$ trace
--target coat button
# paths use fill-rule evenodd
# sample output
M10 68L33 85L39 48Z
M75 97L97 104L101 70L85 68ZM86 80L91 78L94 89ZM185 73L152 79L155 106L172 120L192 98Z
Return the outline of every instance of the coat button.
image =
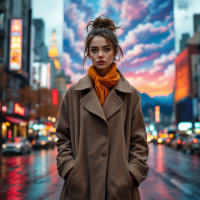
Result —
M105 153L100 154L103 156L101 157L106 157L107 154Z
M92 157L92 153L90 151L88 155L90 156L88 157Z
M107 133L106 131L105 136L108 137L108 132Z
M92 135L91 134L91 132L88 132L88 136Z

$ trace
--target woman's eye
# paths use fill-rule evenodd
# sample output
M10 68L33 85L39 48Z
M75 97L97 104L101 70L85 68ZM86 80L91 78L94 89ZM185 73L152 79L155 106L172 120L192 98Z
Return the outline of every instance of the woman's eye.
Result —
M107 52L111 50L108 48L106 48L105 51L107 51Z
M98 51L95 49L90 50L94 53L96 53Z

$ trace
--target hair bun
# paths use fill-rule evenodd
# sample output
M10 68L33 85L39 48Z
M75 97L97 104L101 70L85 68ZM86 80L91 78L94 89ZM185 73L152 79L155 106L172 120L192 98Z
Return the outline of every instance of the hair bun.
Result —
M122 27L115 26L115 23L117 23L113 20L112 20L109 18L103 15L101 15L98 17L93 21L91 21L87 24L86 28L88 33L90 31L89 29L93 30L97 28L101 28L104 27L112 31L113 32L117 31L115 30Z

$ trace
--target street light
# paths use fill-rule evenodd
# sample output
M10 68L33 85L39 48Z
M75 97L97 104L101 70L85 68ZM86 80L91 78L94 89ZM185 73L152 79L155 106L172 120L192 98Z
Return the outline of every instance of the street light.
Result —
M56 118L54 116L52 119L52 122L55 122L56 120Z
M51 121L51 117L50 115L47 119L50 121Z

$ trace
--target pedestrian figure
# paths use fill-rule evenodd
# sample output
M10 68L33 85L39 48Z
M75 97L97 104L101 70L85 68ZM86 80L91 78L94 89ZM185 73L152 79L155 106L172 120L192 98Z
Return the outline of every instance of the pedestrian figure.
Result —
M56 132L58 137L57 146L58 153L57 158L57 167L59 174L65 181L61 192L60 200L140 200L140 196L138 188L141 182L146 178L148 171L147 159L148 155L148 145L146 139L146 131L141 106L141 99L135 87L129 84L121 72L117 67L116 61L120 61L123 57L123 53L116 36L116 30L121 27L116 27L114 21L104 16L100 16L93 21L89 22L86 27L88 34L85 43L85 48L83 66L87 58L91 59L93 65L90 66L85 76L76 83L72 84L64 96L60 110Z

